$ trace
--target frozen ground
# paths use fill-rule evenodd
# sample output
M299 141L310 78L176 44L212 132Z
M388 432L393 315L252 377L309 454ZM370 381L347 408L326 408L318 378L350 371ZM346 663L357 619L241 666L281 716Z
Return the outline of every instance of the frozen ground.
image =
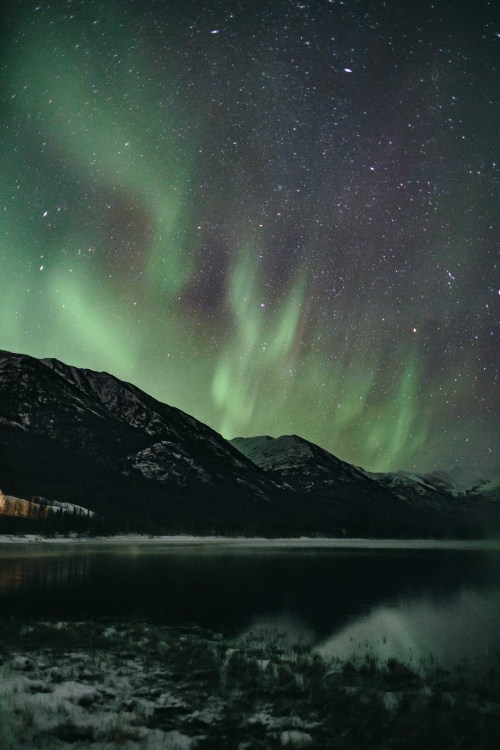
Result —
M136 534L122 534L95 537L75 534L66 536L59 535L47 536L28 534L0 534L0 545L24 544L52 544L69 543L77 545L123 545L132 543L137 544L203 545L207 544L228 545L235 544L251 546L324 547L414 549L500 549L500 539L472 540L395 539L341 538L296 537L290 538L241 537L219 536L170 535L157 536Z
M500 747L500 670L497 656L488 673L478 674L463 668L452 673L432 667L419 676L394 660L381 665L369 658L356 662L329 662L307 647L287 643L278 631L251 631L233 638L195 628L177 628L118 622L42 623L24 624L0 621L0 749L5 750L106 750L113 748L152 750L260 750L278 748L319 748L340 750L405 748L471 748L483 750Z

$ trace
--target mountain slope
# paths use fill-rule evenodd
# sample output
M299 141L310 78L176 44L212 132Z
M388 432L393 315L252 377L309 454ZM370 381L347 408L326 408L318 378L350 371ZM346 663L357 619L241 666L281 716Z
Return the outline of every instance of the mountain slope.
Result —
M285 484L295 491L306 493L309 500L314 499L330 511L352 533L364 534L368 528L378 535L383 532L430 536L487 536L500 531L500 499L498 495L498 481L484 479L480 484L468 474L466 480L463 476L459 486L443 472L427 476L414 475L403 472L382 474L367 472L342 461L321 448L297 436L265 437L235 438L231 443L277 481ZM473 489L464 491L466 481Z
M259 524L272 513L267 507L282 501L283 494L262 472L211 429L179 410L161 403L133 386L110 375L72 367L55 360L39 360L27 356L0 352L0 480L10 494L22 496L42 495L53 500L73 502L98 512L151 517L173 529L214 529L221 518L226 527Z
M339 483L352 484L358 487L375 489L375 483L367 477L366 473L347 463L342 461L318 446L296 435L287 435L274 438L267 436L247 438L237 437L230 441L240 452L265 471L273 473L275 477L279 477L295 490L308 491L333 487L338 487Z
M489 536L500 533L500 488L499 475L492 472L491 476L473 471L464 471L457 466L452 472L439 471L428 474L419 474L406 472L384 473L366 473L370 477L389 490L403 501L419 508L427 509L446 530L447 536L458 522L468 533L477 536Z
M234 438L231 443L276 481L296 492L305 494L307 505L321 507L335 523L340 533L348 535L401 535L405 536L428 535L431 531L432 523L426 511L403 503L389 490L370 477L362 470L342 461L318 446L294 435L275 438L264 436L249 438Z
M317 446L296 436L241 438L228 442L210 428L176 408L163 404L134 386L106 373L72 367L53 359L41 359L0 351L0 486L7 496L79 506L95 513L97 519L113 519L113 528L170 532L281 535L319 534L333 536L480 536L500 530L500 499L486 477L450 491L449 480L442 474L425 477L405 474L374 475L344 462Z
M500 471L489 473L477 469L473 467L469 468L459 466L455 466L450 471L435 471L429 474L422 475L420 479L433 486L444 490L449 494L455 497L464 496L491 496L495 495L500 498Z

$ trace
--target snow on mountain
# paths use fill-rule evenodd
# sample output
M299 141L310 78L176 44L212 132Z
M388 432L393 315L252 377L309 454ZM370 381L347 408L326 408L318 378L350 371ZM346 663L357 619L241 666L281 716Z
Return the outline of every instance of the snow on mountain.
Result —
M380 473L366 472L366 474L404 499L437 509L447 508L451 509L459 507L458 499L473 501L475 499L494 500L497 496L500 500L500 474L481 472L474 469L463 469L459 466L450 471L437 471L427 474L421 474L402 471L391 473Z
M287 435L276 438L265 436L260 436L248 438L238 437L231 440L231 444L262 469L281 478L294 489L306 491L317 489L319 485L324 486L331 486L340 482L346 483L359 482L366 483L366 477L364 473L348 463L342 461L318 446L295 435Z
M429 520L419 509L402 503L399 498L360 469L339 459L320 447L295 435L276 437L262 436L246 438L238 437L230 442L248 458L275 479L296 492L305 493L312 514L315 502L329 514L343 534L356 535L382 534L393 535L428 535L430 527Z
M50 510L55 512L60 508L63 512L86 516L92 517L96 514L94 512L88 509L78 505L68 502L53 501L49 501L45 500L46 507Z
M145 478L164 483L172 480L183 486L192 480L208 484L213 484L212 478L201 466L197 466L192 458L180 447L169 441L160 441L130 457L132 466L139 471Z
M132 385L121 381L105 372L96 372L86 369L69 366L55 359L42 359L41 362L65 379L69 384L76 385L80 391L92 399L96 397L100 406L104 408L107 414L134 427L142 429L150 435L155 436L161 434L164 425L161 418L154 408L154 400L149 398Z
M39 360L28 356L0 352L0 461L8 492L24 496L43 495L59 502L71 502L101 513L130 513L135 517L154 517L170 524L172 530L206 529L216 519L222 518L238 527L243 519L260 518L259 506L282 501L283 493L274 482L212 429L174 407L163 404L134 386L106 373L76 368L52 359Z
M28 500L5 494L0 489L0 515L24 517L31 517L35 515L46 516L48 513L60 511L66 513L92 517L94 513L86 508L67 502L52 502L40 497L36 497L32 500Z
M428 474L422 475L422 478L434 487L443 489L450 494L455 497L471 494L481 494L494 492L500 488L500 471L496 472L488 472L472 467L455 466L449 470L435 471Z
M368 477L390 490L399 498L408 503L429 509L440 510L447 504L450 497L418 475L405 472L383 473L365 472Z
M476 473L438 472L424 476L406 473L372 474L342 461L318 446L297 436L238 438L226 442L217 432L176 408L160 402L136 387L106 373L73 367L52 359L41 359L0 351L0 477L8 494L15 498L42 496L58 507L133 519L149 519L170 533L236 533L294 535L305 533L364 536L419 536L482 533L482 529L500 528L499 479Z
M178 478L180 484L185 485L190 478L210 483L216 466L215 456L236 471L255 474L217 433L179 410L161 403L131 385L105 373L71 367L53 359L40 360L3 353L0 357L0 385L4 395L0 419L7 425L60 440L80 452L84 451L100 464L111 464L125 475L135 469L148 478L163 482L167 475ZM257 486L264 480L254 476ZM6 397L7 388L10 392L10 398ZM229 467L225 466L226 476Z
M427 475L412 474L408 472L380 473L369 472L342 461L323 449L297 436L284 436L277 438L261 436L251 438L235 438L231 443L261 468L295 490L305 492L331 504L342 501L342 508L337 507L337 513L342 514L348 506L352 513L368 518L372 527L385 518L388 527L390 519L404 528L404 519L409 521L424 534L467 534L467 529L474 528L477 533L482 534L500 527L499 477L489 477L477 472L457 469L452 472L437 472Z

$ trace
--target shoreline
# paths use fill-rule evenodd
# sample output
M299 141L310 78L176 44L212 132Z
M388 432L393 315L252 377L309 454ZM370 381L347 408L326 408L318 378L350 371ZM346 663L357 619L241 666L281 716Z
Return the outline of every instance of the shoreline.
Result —
M15 545L25 546L44 545L104 546L135 545L145 546L164 545L173 547L184 546L196 547L205 545L266 548L267 547L320 548L375 549L426 549L479 550L484 549L500 551L500 538L470 540L456 539L390 539L313 537L281 537L275 538L234 536L161 535L156 536L137 534L127 534L91 537L74 535L49 537L31 534L19 535L7 534L0 536L0 547Z
M500 726L499 664L493 659L487 673L461 665L449 671L430 664L407 665L396 660L378 661L372 658L338 660L323 657L314 649L283 642L278 631L252 636L251 631L232 637L201 628L153 626L147 623L79 621L41 622L28 625L10 621L0 628L0 679L4 688L0 700L0 746L5 749L68 750L73 747L109 750L118 746L133 750L212 750L229 747L270 750L281 747L350 750L361 747L384 747L396 750L407 746L446 750L462 747L490 748L498 745ZM429 735L429 726L439 728L435 742Z

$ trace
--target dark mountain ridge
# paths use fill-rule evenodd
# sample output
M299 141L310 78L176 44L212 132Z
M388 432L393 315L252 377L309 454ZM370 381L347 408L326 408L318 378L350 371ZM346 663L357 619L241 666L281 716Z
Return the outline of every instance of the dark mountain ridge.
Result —
M430 536L482 534L476 518L439 512L428 504L416 502L398 488L340 460L319 447L293 435L279 438L240 438L228 443L217 432L180 410L157 401L133 385L108 374L70 366L54 359L42 359L1 351L0 356L0 486L6 494L25 499L38 498L81 506L95 512L97 517L111 519L119 530L152 530L173 533L213 533L275 536L313 534L336 536Z
M295 491L321 497L323 503L336 508L336 515L340 518L363 514L363 498L376 498L376 506L371 513L384 524L385 518L392 518L397 523L411 518L415 526L436 536L490 536L500 532L500 472L487 477L475 471L462 471L458 466L451 472L437 472L422 475L405 472L385 473L369 472L342 461L318 446L296 435L273 438L266 436L233 439L231 443L278 482L286 485ZM417 518L412 512L417 510Z
M267 513L254 508L269 506L273 498L282 493L262 472L211 429L179 410L161 403L133 386L110 375L72 367L55 360L39 360L31 357L0 352L0 477L6 491L18 496L40 495L57 500L69 500L100 513L151 518L173 530L217 527L219 516L225 525L249 523Z

